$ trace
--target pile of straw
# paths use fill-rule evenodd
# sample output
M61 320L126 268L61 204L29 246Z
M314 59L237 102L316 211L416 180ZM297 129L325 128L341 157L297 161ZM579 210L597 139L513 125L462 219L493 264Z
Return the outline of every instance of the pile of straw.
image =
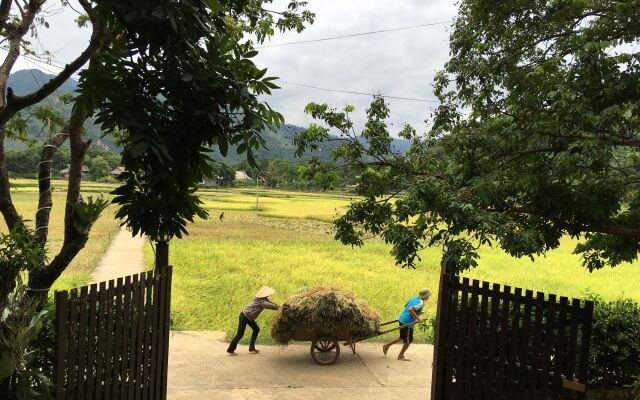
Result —
M367 337L378 331L380 324L380 315L366 301L356 298L352 292L333 286L327 285L311 288L303 288L286 300L275 316L270 336L279 344L286 345L292 340L310 340L310 338L302 339L297 338L296 332L303 331L321 333L329 333L352 337Z

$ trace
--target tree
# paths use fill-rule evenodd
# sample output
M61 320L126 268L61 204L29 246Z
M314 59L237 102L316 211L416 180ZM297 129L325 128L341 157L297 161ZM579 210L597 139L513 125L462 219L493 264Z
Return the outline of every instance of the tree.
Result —
M392 242L397 261L413 264L417 251L424 245L447 245L446 260L456 261L459 270L476 265L477 245L493 243L515 257L538 255L558 246L563 235L585 238L574 250L582 255L584 263L591 270L636 259L640 248L639 138L640 56L633 45L640 37L640 4L634 1L571 1L553 2L465 0L461 3L450 42L451 58L436 78L435 93L442 102L433 115L433 127L427 136L419 136L409 127L401 134L414 143L404 156L388 152L388 134L384 120L389 113L378 98L368 112L368 125L362 133L368 148L349 138L336 154L362 171L358 191L365 199L352 205L347 214L337 221L339 238L345 243L362 244L360 226ZM330 126L349 127L348 112L334 112L314 104L307 111ZM322 128L311 126L300 141L302 149L315 139L327 138ZM388 182L399 182L403 189L397 197Z
M217 161L213 161L209 164L212 171L212 176L219 182L224 186L230 186L235 179L235 170L226 164L222 162Z
M103 179L109 176L109 174L112 169L104 158L100 156L95 156L97 157L93 158L90 164L90 173L93 180L98 180Z

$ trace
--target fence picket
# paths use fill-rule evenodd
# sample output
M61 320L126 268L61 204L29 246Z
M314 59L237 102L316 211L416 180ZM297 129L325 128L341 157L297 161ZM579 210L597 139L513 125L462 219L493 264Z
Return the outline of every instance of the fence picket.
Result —
M167 399L167 387L168 365L169 348L170 328L171 291L172 285L171 286L172 279L172 267L169 266L162 269L164 273L164 280L165 284L163 316L164 320L163 331L163 343L162 366L163 364L162 373L162 385L160 394L158 397L161 399Z
M126 399L127 393L127 388L129 384L129 371L128 367L130 356L129 350L131 347L130 341L131 337L131 332L130 328L131 324L131 276L126 276L124 281L123 294L123 306L122 331L120 353L120 361L118 374L120 377L119 394L119 398L123 400Z
M86 398L85 391L86 387L85 382L87 378L87 373L86 368L88 332L87 333L88 323L88 316L86 311L88 300L88 286L83 286L80 290L80 294L78 300L78 316L79 320L78 329L78 343L77 380L78 384L77 389L77 397L80 399Z
M69 316L68 345L67 384L67 398L74 399L77 395L77 364L77 352L78 334L77 330L78 322L78 307L77 303L78 293L77 289L72 289L70 292L69 305L70 309Z
M153 307L152 299L153 293L153 283L156 271L150 271L147 275L145 286L146 291L145 296L144 329L144 343L142 377L142 398L147 400L149 392L150 353L150 349L152 340L152 335Z
M136 361L136 380L135 384L136 388L135 393L135 399L137 400L141 399L142 394L143 376L144 352L145 334L144 318L145 310L145 298L147 277L147 273L142 273L140 276L140 289L138 295L138 309L137 332Z
M523 323L521 333L521 340L518 349L518 359L521 366L517 378L519 387L524 389L523 394L525 399L533 399L530 392L525 389L530 384L527 380L527 372L530 365L531 355L530 328L531 330L531 312L534 304L533 293L531 290L526 290L523 300L524 306L522 318Z
M127 395L127 400L134 400L136 391L137 375L137 350L140 345L138 341L138 335L137 323L140 313L140 306L139 301L141 288L140 275L134 275L132 285L131 302L132 316L134 317L131 321L131 336L130 341L131 345L129 357L129 377Z
M105 355L107 330L107 291L106 282L99 282L98 303L98 321L97 344L96 364L95 391L95 396L96 400L101 400L104 394L106 364Z
M466 352L466 358L463 372L464 376L464 381L463 390L466 394L466 398L472 398L473 394L476 393L477 387L474 377L474 365L477 364L478 358L476 358L477 328L479 293L479 280L473 280L470 290L470 299L468 323L469 330L465 336L467 345Z
M55 291L56 313L56 322L55 365L55 378L56 391L55 395L57 400L64 400L66 397L66 378L67 374L66 367L68 335L69 306L68 293L65 291Z

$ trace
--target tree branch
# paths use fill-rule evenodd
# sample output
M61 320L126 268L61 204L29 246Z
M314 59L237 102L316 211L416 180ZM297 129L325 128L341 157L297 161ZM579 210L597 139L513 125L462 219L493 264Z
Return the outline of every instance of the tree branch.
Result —
M7 19L11 10L12 0L2 0L0 3L0 32L5 28Z
M104 43L106 35L100 26L93 25L94 27L89 44L81 54L74 60L65 66L63 70L56 76L42 86L37 91L25 96L14 96L8 99L6 108L0 114L0 123L6 123L11 116L16 112L24 108L37 103L44 99L51 94L65 82L91 58Z
M38 173L39 196L38 207L36 213L36 227L35 231L36 239L42 244L46 243L48 236L48 227L50 219L51 208L53 204L51 190L51 165L54 156L58 149L66 140L69 136L70 125L67 123L58 134L51 137L43 144L40 159Z

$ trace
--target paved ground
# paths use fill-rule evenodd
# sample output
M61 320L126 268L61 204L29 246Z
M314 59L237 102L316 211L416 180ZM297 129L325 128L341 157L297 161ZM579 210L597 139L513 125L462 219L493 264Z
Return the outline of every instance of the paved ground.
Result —
M137 273L144 271L144 259L143 248L145 238L140 236L134 237L125 228L121 228L110 244L107 250L94 270L92 274L92 282L99 282Z
M354 356L344 346L338 363L332 366L320 366L313 363L309 354L309 344L292 345L284 349L267 346L261 347L262 351L259 355L248 354L246 346L239 346L237 357L230 357L225 353L224 332L172 332L170 347L168 394L170 400L204 399L301 400L329 400L338 399L361 400L377 399L392 400L405 400L409 398L427 398L430 390L432 356L433 348L429 345L413 345L407 353L412 362L397 361L395 357L400 348L396 346L390 350L388 358L383 357L380 344L366 343L358 345L358 355Z

